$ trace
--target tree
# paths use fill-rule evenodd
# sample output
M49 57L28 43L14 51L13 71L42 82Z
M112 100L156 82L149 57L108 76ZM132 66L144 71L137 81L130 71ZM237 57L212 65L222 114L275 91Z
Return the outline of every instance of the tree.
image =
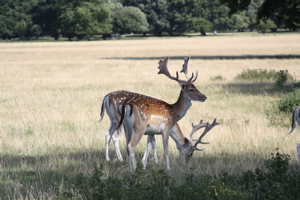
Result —
M26 34L27 30L27 25L26 21L22 20L16 23L16 26L15 30L18 36L24 36Z
M232 15L231 17L233 24L233 28L238 30L239 32L243 32L245 28L247 28L249 25L250 21L248 17L247 17L245 13L247 12L243 11L238 14L237 13Z
M102 0L84 1L77 1L75 0L66 4L62 8L61 13L58 18L58 22L60 31L60 33L66 36L70 39L75 36L81 39L86 35L91 34L103 34L111 32L112 27L110 21L110 12Z
M174 35L174 33L181 34L181 33L189 31L191 25L192 19L192 13L190 12L191 2L183 0L180 1L176 0L172 0L174 1L169 1L167 8L168 11L167 18L169 25L168 29L169 35Z
M237 12L246 10L249 5L250 5L251 1L252 0L220 0L221 3L227 6L230 10L229 14L232 15Z
M211 22L210 22L203 18L196 18L198 19L194 19L193 26L194 30L200 32L201 36L206 36L206 32L210 31L212 27L212 26Z
M116 32L121 33L140 32L145 33L148 29L149 25L147 21L146 16L140 9L135 7L130 6L128 7L124 7L117 10L114 15L115 15L113 21L113 31Z
M28 31L27 26L29 29L32 24L31 16L30 12L32 8L36 6L38 0L0 0L0 34L3 39L7 38L16 37L16 36L28 34L29 33L23 31ZM26 24L26 30L24 29L25 27L25 22Z
M167 21L168 13L168 7L167 0L123 0L123 6L131 6L138 7L142 12L146 14L147 21L149 24L149 31L155 35L157 36L161 36L164 31L168 31L170 24L168 20Z
M58 18L61 12L61 9L62 5L61 5L59 0L47 0L43 1L39 1L39 4L35 7L33 8L31 12L33 13L32 16L33 24L39 25L42 29L42 33L40 34L50 35L56 39L57 40L60 33L59 29Z
M258 11L258 20L264 19L265 21L269 18L273 20L279 28L283 25L287 28L293 30L295 30L299 27L296 25L300 23L300 0L265 0L262 5Z
M35 37L37 39L38 39L42 32L42 30L40 26L35 24L35 25L32 26L30 30L31 35Z
M212 23L212 27L213 29L218 31L231 30L232 28L232 21L229 17L228 13L230 9L226 6L220 3L219 0L194 0L191 11L193 13L193 17L196 18L203 18Z
M263 33L264 33L269 29L276 29L277 27L275 23L270 19L265 20L267 21L261 20L259 20L256 26L257 30Z
M256 23L257 13L257 12L259 8L263 2L265 0L251 0L251 2L246 11L246 15L249 19L249 27L252 32Z

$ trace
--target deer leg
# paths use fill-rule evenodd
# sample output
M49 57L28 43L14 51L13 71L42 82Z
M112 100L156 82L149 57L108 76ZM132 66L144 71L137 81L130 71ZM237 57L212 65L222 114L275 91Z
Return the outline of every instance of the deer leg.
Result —
M105 135L106 141L105 139L106 143L105 141L106 153L106 160L109 161L110 160L109 155L109 145L111 137L110 136L109 131L107 131L107 133Z
M298 158L300 164L300 142L297 146Z
M129 159L129 163L131 171L135 171L136 169L136 163L135 154L135 150L142 137L144 132L145 132L144 129L142 130L140 130L133 132L131 139L128 145Z
M300 109L299 111L300 107L299 106L299 109L296 109L294 118L295 120L296 121L297 121L299 127L300 125Z
M151 135L148 135L146 148L142 161L143 159L143 165L145 170L146 168L147 162L150 151L151 153L152 147L154 151L154 156L156 164L158 162L156 150L156 143L154 135L150 134Z
M168 153L168 144L169 134L166 134L164 132L162 136L163 140L164 156L165 156L166 164L167 169L170 170L169 156Z
M155 162L158 163L158 160L156 148L156 142L155 137L153 134L153 138L151 143L152 145L154 156Z
M109 127L108 133L107 131L105 138L106 136L106 144L105 142L106 150L106 160L108 161L110 160L109 155L109 144L112 137L114 135L118 125L117 123L111 122L110 129Z
M115 150L119 161L122 162L123 160L122 155L120 151L119 144L119 140L121 136L123 131L123 127L121 127L114 133L112 138Z
M131 152L131 149L129 148L129 144L131 140L132 134L132 132L125 127L126 144L127 157L130 171L133 171L133 167L131 161L132 163L131 159L132 160L130 156Z

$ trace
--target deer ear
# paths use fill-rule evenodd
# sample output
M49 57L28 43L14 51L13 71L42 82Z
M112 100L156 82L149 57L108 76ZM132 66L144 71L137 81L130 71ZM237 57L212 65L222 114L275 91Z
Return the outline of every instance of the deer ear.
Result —
M185 136L184 140L184 144L190 144L190 142Z
M186 90L187 84L185 83L178 83L181 87L182 91Z
M190 142L185 136L184 141L184 146L188 147L190 143Z

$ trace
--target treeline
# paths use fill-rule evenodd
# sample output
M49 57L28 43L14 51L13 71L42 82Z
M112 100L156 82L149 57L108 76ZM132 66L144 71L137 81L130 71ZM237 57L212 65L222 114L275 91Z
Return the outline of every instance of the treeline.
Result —
M295 30L300 27L300 0L0 0L0 37L3 39L8 39L16 37L27 38L46 36L50 36L56 39L60 37L66 37L70 40L75 37L79 39L93 35L101 35L104 37L110 37L114 34L136 33L140 33L144 35L151 34L156 36L160 36L164 34L173 35L179 35L185 32L198 32L202 35L206 35L207 31L243 31L247 29L251 30L256 29L263 32L270 28L274 31L278 28L285 28L291 30Z

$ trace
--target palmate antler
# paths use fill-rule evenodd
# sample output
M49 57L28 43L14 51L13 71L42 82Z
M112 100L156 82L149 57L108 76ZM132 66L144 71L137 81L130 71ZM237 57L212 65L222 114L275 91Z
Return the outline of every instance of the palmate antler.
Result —
M198 72L196 72L196 76L193 80L194 75L193 72L191 77L190 78L187 74L187 69L188 65L189 57L185 58L183 66L183 69L179 72L183 72L187 78L188 79L187 81L179 79L179 75L177 70L176 75L176 77L170 75L169 71L167 67L167 65L169 57L167 57L163 60L160 59L158 65L159 63L159 68L158 66L159 71L158 74L163 74L167 76L167 77L180 83L188 83L196 81L198 74Z
M202 119L198 125L191 124L193 128L190 134L190 141L196 141L193 147L194 149L195 150L202 151L205 149L201 149L197 148L197 145L201 143L202 144L209 144L209 142L203 142L201 141L204 136L214 127L217 125L221 124L217 122L216 121L216 117L211 125L209 122L203 123L203 121ZM200 136L199 139L193 139L193 136L196 131L202 129L200 128L205 128L203 132Z

